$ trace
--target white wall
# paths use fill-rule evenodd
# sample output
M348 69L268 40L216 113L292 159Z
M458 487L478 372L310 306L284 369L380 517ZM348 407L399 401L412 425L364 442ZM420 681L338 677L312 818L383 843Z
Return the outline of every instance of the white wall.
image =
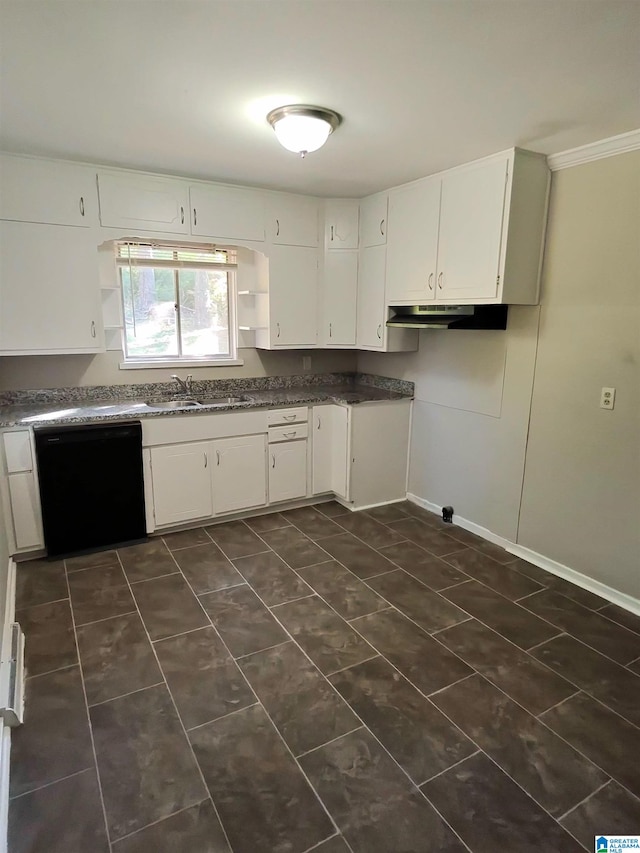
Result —
M252 349L241 349L238 356L244 360L244 366L230 367L189 368L178 372L175 368L157 368L137 370L120 370L118 365L123 360L120 352L109 352L97 355L31 356L0 357L0 390L13 390L95 385L109 385L159 382L168 381L171 373L193 373L195 379L221 379L303 374L302 358L305 354L313 359L310 373L353 371L356 366L356 354L352 351L334 351L322 350L277 352Z
M553 173L541 307L510 307L507 332L421 331L420 350L411 354L359 354L357 369L416 381L409 491L439 506L451 504L460 516L627 594L640 598L640 207L640 152L632 152ZM611 413L598 408L600 389L605 384L617 387L616 409Z

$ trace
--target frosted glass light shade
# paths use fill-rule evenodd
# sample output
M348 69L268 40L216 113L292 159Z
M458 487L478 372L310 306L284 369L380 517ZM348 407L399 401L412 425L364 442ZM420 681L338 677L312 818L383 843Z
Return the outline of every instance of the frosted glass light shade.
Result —
M268 114L267 119L273 128L280 143L288 150L304 157L306 153L318 150L326 141L328 137L341 121L340 117L337 113L323 108L300 105L294 105L275 109Z

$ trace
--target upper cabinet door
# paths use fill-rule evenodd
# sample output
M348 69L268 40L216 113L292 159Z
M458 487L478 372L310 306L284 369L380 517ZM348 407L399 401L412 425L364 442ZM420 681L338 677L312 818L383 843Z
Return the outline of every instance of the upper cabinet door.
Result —
M406 302L413 303L433 300L435 296L441 180L434 179L392 191L389 197L389 227L387 243L387 258L386 279L387 303L392 304Z
M356 336L357 281L358 271L358 252L328 252L325 257L322 293L323 309L323 320L322 341L326 347L355 346Z
M15 222L0 222L0 352L7 354L23 354L90 353L104 350L99 299L97 249L91 231L71 227Z
M95 171L85 166L5 155L0 155L0 219L25 222L86 227L95 225L97 218Z
M156 231L185 234L189 233L188 196L187 183L172 179L124 173L100 173L98 176L100 211L100 223L106 227L122 227L145 231Z
M386 337L385 278L385 264L386 246L375 246L362 249L360 255L358 278L357 313L357 346L369 349L384 349Z
M271 347L302 347L317 346L317 283L318 279L317 250L305 247L273 246L270 251L269 264L269 319Z
M335 249L358 249L359 235L359 202L355 200L341 199L334 199L325 201L325 247L330 250Z
M265 238L265 210L264 193L260 190L202 184L190 186L191 216L191 234L196 235L231 240L235 239L256 242L263 242Z
M302 196L281 194L274 194L269 197L268 232L269 239L275 244L296 246L313 247L318 246L318 224L319 208L318 201L314 198Z
M498 291L502 233L509 158L505 156L476 166L445 174L442 183L442 191L436 298L471 303L475 299L496 298Z
M387 206L388 198L387 193L381 193L363 199L360 204L360 247L367 247L385 244L387 239Z

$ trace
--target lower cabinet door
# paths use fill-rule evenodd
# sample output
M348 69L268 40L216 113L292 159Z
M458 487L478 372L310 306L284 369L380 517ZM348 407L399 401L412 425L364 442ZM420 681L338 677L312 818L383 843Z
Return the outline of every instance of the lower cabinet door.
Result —
M12 474L8 476L10 500L16 544L18 549L36 548L43 547L44 543L42 528L40 507L37 495L37 488L34 473L30 471Z
M216 515L264 505L266 501L266 478L265 435L254 435L217 440L212 443L213 485L213 497L214 511Z
M213 511L210 464L211 446L209 442L199 442L151 448L151 459L154 511L156 525L160 526L189 521L194 519L212 517Z
M301 440L269 445L269 501L274 502L294 499L307 496L307 440Z
M348 470L349 433L348 412L346 407L335 405L313 406L312 453L312 486L314 495L333 491L339 497L348 498Z

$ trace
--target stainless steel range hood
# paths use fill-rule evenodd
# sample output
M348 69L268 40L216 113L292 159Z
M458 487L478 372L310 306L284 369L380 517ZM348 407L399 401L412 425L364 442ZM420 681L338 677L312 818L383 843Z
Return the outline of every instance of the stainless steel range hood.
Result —
M506 329L508 306L504 305L452 306L435 305L416 305L412 306L390 306L390 310L396 313L386 323L387 327L413 329L473 329L502 330Z

